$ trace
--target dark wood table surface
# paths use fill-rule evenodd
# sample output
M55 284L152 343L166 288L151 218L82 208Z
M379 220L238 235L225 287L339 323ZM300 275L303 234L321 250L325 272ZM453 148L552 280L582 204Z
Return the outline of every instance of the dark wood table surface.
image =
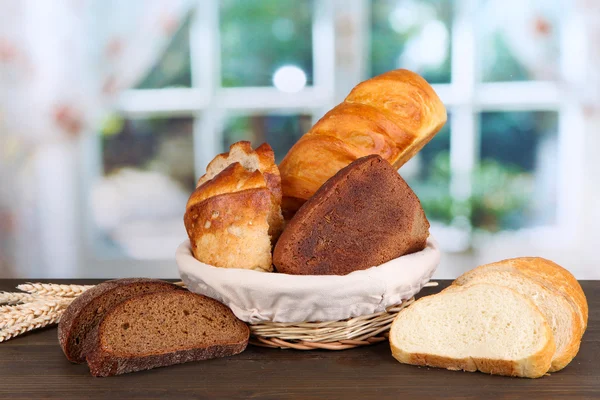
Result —
M0 399L50 398L63 399L227 399L241 398L262 399L417 399L450 398L473 399L585 399L600 398L600 281L583 281L582 285L587 296L590 310L589 323L579 354L565 370L536 380L491 376L480 373L457 372L403 365L393 359L387 342L372 346L342 351L303 351L268 349L250 346L244 353L233 357L179 365L107 378L95 378L89 375L87 366L71 364L65 359L58 344L55 327L33 332L0 344ZM0 290L13 290L22 280L0 280ZM430 294L448 285L442 280L440 287L424 289L421 295ZM98 281L66 281L73 283L94 283Z

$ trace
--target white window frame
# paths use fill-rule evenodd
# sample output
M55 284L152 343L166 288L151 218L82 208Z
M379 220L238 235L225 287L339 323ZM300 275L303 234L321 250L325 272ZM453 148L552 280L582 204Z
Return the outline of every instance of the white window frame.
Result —
M314 121L340 101L355 84L367 78L370 0L315 0L312 32L314 83L299 93L285 94L272 87L221 88L219 11L218 0L198 0L198 12L194 13L190 31L192 88L178 88L129 90L120 95L116 109L128 118L145 118L153 116L189 116L194 118L195 175L200 176L213 156L221 151L222 129L226 115L231 112L250 115L267 112L311 114ZM558 133L559 146L558 163L561 174L558 178L557 221L553 226L516 231L513 235L517 241L523 235L536 235L539 241L567 247L579 220L576 205L580 195L582 165L576 161L583 150L583 129L573 129L583 124L583 115L577 99L569 95L569 78L577 75L578 64L566 45L578 31L571 18L566 17L561 28L561 83L540 81L481 83L477 66L477 45L474 15L478 4L477 0L458 0L452 30L451 83L432 85L453 116L450 123L451 195L458 200L467 198L471 193L471 174L479 158L479 113L483 111L555 111L559 114ZM107 257L96 254L97 246L93 246L94 228L89 213L81 212L85 239L79 255L87 267L73 275L102 277L138 274L146 276L168 277L177 275L174 260L133 260L120 257ZM83 180L80 202L84 211L89 207L90 182L101 175L100 139L91 134L83 143ZM336 26L341 23L351 23L357 35L343 38ZM335 57L340 45L353 57L341 64Z

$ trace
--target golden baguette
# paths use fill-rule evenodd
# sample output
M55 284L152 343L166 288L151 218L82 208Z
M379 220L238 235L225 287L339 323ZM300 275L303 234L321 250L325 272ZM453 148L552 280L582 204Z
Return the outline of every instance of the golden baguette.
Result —
M285 216L289 217L331 177L341 169L357 159L372 154L378 154L398 169L413 156L440 130L447 120L445 107L431 86L420 75L406 70L400 69L385 73L363 82L356 86L341 104L332 109L322 118L292 147L279 166L282 180L283 200L282 206Z

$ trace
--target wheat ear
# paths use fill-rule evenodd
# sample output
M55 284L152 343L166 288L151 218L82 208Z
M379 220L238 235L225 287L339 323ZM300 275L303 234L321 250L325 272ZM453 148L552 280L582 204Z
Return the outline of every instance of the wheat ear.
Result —
M1 314L0 312L0 329L5 329L11 326L43 316L49 316L67 307L70 302L68 299L41 301L20 305L4 307Z
M10 339L32 330L38 329L52 324L57 323L65 309L61 309L49 315L42 315L38 317L16 324L0 331L0 343Z
M22 284L17 286L18 289L31 294L46 295L65 297L76 297L85 291L93 287L95 285L85 285L63 284L30 283Z
M42 300L56 300L61 298L57 296L37 295L38 294L23 293L15 292L17 293L5 292L0 292L0 306L7 305L13 305L23 303L28 303L37 301Z

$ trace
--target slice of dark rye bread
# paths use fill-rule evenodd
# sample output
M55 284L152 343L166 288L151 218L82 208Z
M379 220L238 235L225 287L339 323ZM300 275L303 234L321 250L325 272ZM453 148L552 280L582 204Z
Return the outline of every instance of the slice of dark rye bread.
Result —
M127 299L140 294L164 291L178 291L186 290L176 285L160 280L144 278L129 278L107 281L99 284L83 293L70 304L61 317L58 327L58 339L64 353L69 361L77 363L85 362L85 345L88 334L100 321L106 312L119 303Z
M377 154L360 158L342 169L326 182L298 211L288 223L274 249L273 262L278 272L289 274L316 275L344 275L354 271L376 266L406 254L420 251L425 247L429 232L429 223L418 198L408 185L393 167Z
M95 376L110 376L159 367L238 354L246 348L249 338L249 327L235 316L231 310L216 300L186 291L172 291L146 294L133 297L117 305L105 314L104 318L92 331L88 340L92 347L86 356L91 374Z

